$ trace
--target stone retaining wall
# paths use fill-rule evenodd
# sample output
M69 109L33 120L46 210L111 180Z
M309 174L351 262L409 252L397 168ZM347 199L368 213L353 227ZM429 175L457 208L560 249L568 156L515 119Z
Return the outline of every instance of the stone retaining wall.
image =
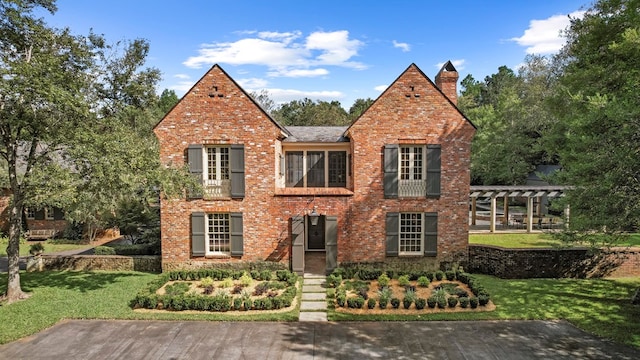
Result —
M130 271L153 272L161 272L161 260L160 256L125 256L111 255L107 256L87 255L59 256L51 256L43 255L39 257L30 257L27 262L27 271L61 271L65 270L82 271L104 270L107 271Z
M615 248L594 252L586 248L556 249L552 248L538 249L512 249L490 246L469 244L469 262L467 266L468 271L493 275L502 278L575 278L640 276L640 248Z

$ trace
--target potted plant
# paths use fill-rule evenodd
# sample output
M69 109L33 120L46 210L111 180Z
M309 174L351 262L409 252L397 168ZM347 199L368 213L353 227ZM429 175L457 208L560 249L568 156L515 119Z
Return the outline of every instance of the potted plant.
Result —
M30 247L29 253L33 256L37 256L41 255L44 251L44 247L42 243L34 243L36 244L32 244Z

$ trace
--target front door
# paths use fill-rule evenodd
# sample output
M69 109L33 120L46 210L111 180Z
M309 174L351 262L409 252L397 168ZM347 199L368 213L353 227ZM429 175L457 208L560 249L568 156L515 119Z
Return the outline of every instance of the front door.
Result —
M316 219L318 220L316 225L312 225L311 217L307 216L307 251L325 251L325 216L320 216Z

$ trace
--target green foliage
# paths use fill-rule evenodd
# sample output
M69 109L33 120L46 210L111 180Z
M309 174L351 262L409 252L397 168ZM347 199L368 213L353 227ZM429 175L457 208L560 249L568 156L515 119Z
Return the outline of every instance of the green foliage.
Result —
M415 306L417 310L421 310L425 308L427 302L426 299L422 298L416 298L415 301Z
M445 272L445 277L448 281L452 281L455 280L456 274L457 273L453 270L448 270L446 271Z
M359 309L362 308L365 302L365 300L363 297L359 296L355 297L351 297L347 299L347 303L349 308L355 308Z
M441 281L444 277L444 272L439 270L435 272L435 278L437 281Z
M398 284L401 286L406 286L410 285L409 276L410 275L403 275L398 278Z
M398 309L400 305L400 299L393 297L390 301L393 309Z
M38 243L33 244L30 246L29 253L32 255L38 255L44 252L44 246L42 243L38 242Z
M427 287L430 285L430 281L428 277L426 276L420 276L417 281L418 285L422 287Z
M367 302L367 308L370 309L374 309L376 304L376 299L374 298L369 298Z
M438 301L437 297L432 295L428 298L427 299L427 303L428 307L432 309L435 308L438 302Z
M220 282L219 287L224 288L228 288L232 286L233 286L233 279L231 278L225 278Z
M407 290L404 295L404 297L402 301L403 303L403 307L406 309L408 309L415 300L417 296L416 296L415 292L411 290Z
M341 275L331 274L327 277L327 286L334 288L339 286L342 282L342 277Z
M490 299L488 294L480 294L478 297L478 302L480 306L485 306L488 304L489 300Z
M469 303L471 308L473 309L477 308L479 301L477 297L473 297L469 298Z
M116 255L116 251L113 247L105 246L98 246L94 248L94 254L97 255Z
M310 99L306 98L302 100L293 100L288 103L280 105L280 107L272 112L272 116L281 124L287 126L291 125L300 126L328 126L345 125L349 124L349 116L338 101L330 101L332 102L320 101L315 102Z
M244 272L240 278L240 283L244 286L250 286L253 282L253 280L251 276L246 272Z
M385 287L389 285L390 281L390 279L386 273L387 272L383 273L377 278L378 284L381 287Z
M172 296L183 295L189 290L190 284L189 282L176 282L165 287L165 294L168 296Z
M213 278L210 277L200 278L200 286L203 287L210 287L214 286L214 282Z
M447 297L447 302L449 307L453 308L457 305L459 300L458 299L457 297L452 296L448 298Z
M469 299L468 297L461 297L458 299L461 307L463 308L467 308L469 305L470 300Z

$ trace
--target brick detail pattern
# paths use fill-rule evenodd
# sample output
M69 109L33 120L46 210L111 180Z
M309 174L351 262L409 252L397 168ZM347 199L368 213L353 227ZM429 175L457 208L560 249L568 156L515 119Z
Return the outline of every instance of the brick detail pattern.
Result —
M348 130L353 161L353 182L348 190L277 190L278 158L283 132L217 64L210 69L154 129L159 140L161 162L171 166L184 166L186 150L189 144L244 144L246 193L243 199L192 200L178 199L163 200L161 204L162 266L164 270L185 267L199 267L221 262L237 262L274 261L289 265L291 248L291 217L308 214L314 206L320 214L336 216L338 220L338 262L385 262L385 216L387 212L411 211L438 212L438 256L435 261L455 261L466 262L468 238L468 206L470 145L475 129L415 65L411 65ZM383 199L383 145L412 142L423 144L442 144L442 194L439 198ZM243 212L244 256L216 258L190 257L191 212Z

